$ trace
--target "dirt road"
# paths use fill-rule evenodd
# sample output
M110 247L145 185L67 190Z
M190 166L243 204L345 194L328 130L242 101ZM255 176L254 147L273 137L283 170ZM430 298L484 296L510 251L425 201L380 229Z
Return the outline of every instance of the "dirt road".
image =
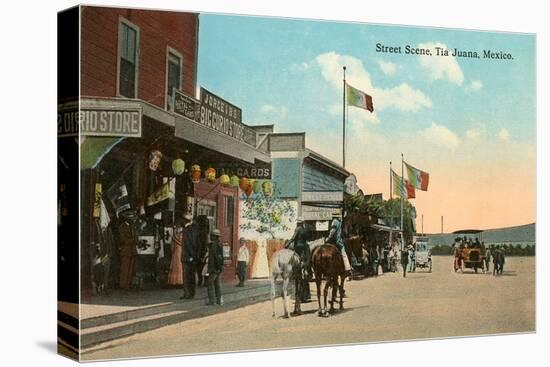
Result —
M289 319L271 318L271 305L269 301L199 319L191 320L97 346L84 355L84 359L107 359L157 355L188 354L212 352L367 342L535 331L535 258L507 258L504 274L500 277L468 271L462 274L452 272L452 257L434 257L434 266L432 274L420 270L404 278L398 273L388 273L372 279L346 282L346 288L349 298L345 299L345 310L329 318L319 318L316 313L317 302L304 305L305 315ZM277 314L282 315L282 302L279 298L277 302Z

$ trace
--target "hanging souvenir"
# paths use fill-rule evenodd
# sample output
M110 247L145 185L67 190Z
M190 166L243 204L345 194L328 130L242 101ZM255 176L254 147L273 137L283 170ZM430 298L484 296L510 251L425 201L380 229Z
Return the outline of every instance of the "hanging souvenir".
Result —
M239 187L239 177L235 175L234 174L231 178L231 186L235 187Z
M150 153L148 166L151 171L156 171L159 167L162 158L162 154L159 150L155 150Z
M193 165L191 168L191 177L192 183L194 183L195 184L200 182L201 174L201 170L199 165Z
M253 188L251 183L250 185L250 182L249 182L244 191L247 197L250 197L253 192Z
M178 176L182 174L184 172L185 168L185 163L182 159L178 158L172 162L172 169L175 175Z
M249 185L249 179L246 177L242 177L239 181L239 186L242 191L245 191Z
M213 183L216 181L216 171L214 168L210 167L205 172L205 178L206 178L208 182Z
M220 176L220 184L225 187L226 187L230 186L231 182L231 181L228 175L224 174Z
M258 180L254 180L252 184L253 190L255 194L260 194L261 192L262 187L261 186L261 182Z
M265 198L266 197L270 197L272 194L273 189L271 181L266 180L266 181L263 182L262 186Z

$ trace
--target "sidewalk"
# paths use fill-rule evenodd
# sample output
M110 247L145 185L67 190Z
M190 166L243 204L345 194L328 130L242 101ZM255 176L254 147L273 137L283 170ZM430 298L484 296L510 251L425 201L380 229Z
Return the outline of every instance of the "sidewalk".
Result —
M224 312L244 306L269 299L270 285L269 280L265 279L248 280L244 287L236 287L234 283L223 283L222 288L224 306L206 306L207 292L206 287L198 287L194 300L181 300L183 289L160 289L136 291L125 291L117 290L108 295L96 296L87 302L83 302L80 309L81 343L81 348L85 349L97 344L107 341L154 329L195 318L202 317L217 313Z

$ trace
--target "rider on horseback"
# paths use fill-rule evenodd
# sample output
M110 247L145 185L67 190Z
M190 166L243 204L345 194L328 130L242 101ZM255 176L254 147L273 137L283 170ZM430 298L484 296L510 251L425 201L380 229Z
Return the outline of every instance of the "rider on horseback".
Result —
M342 255L346 272L351 280L351 268L350 263L345 250L344 243L342 236L342 224L340 220L340 216L336 213L333 213L333 218L330 229L329 236L328 234L327 242L335 245L339 250Z
M308 244L306 240L306 231L304 227L303 221L301 218L297 218L297 225L294 233L291 239L287 243L285 247L289 248L291 244L294 244L293 248L295 252L299 255L303 264L306 275L308 279L311 273L310 268L310 249Z

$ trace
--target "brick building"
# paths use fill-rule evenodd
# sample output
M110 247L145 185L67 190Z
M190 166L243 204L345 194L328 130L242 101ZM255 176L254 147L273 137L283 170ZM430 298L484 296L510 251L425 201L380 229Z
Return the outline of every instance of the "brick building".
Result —
M109 269L108 287L120 288L174 285L180 285L181 278L174 284L167 280L173 275L172 241L174 224L179 224L186 213L190 213L210 232L215 228L220 229L224 246L225 266L223 277L228 280L233 278L239 241L239 188L220 184L220 173L230 174L240 169L247 171L260 167L270 167L270 157L261 131L242 123L241 109L201 87L200 100L196 100L199 15L192 13L80 6L80 97L79 116L81 191L81 287L83 297L89 297L97 292L98 276L93 270L107 252L117 265ZM134 210L139 216L137 253L129 255L121 247L119 226L125 220L121 213L128 209ZM205 176L206 169L217 172L214 180ZM191 170L199 167L200 179L191 176ZM110 245L106 239L113 238Z
M94 7L83 6L81 12L81 97L122 97L140 99L164 109L168 106L172 85L190 97L195 95L197 74L198 32L198 14L175 12Z

